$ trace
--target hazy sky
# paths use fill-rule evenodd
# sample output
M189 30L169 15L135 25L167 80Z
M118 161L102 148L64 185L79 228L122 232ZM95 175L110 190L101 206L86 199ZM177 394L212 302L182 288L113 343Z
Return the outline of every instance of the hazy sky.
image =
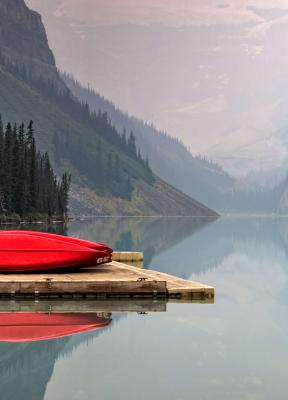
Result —
M288 76L288 0L75 0L26 0L27 5L41 13L47 30L50 45L55 55L59 68L71 73L81 82L89 85L124 110L131 114L152 122L158 127L183 140L193 153L202 153L220 163L233 174L242 175L252 170L267 171L276 167L286 171L288 162L288 133L286 136L288 100L287 90Z
M59 17L62 16L69 16L76 20L95 25L127 23L142 24L146 24L159 23L172 26L179 26L195 24L234 23L239 23L247 21L261 22L262 18L254 13L250 7L265 8L269 9L274 8L288 8L288 0L235 0L231 1L211 0L80 0L27 0L27 4L37 9L38 6L44 2L49 3L45 7L49 8L54 7L54 15Z

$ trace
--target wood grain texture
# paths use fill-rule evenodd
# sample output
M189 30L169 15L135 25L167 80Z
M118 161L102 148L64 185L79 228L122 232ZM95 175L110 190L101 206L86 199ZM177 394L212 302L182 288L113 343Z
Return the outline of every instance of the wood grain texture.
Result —
M94 267L84 268L75 272L69 271L56 273L38 274L0 274L0 295L8 295L12 296L23 295L31 295L35 296L48 295L63 295L67 294L80 295L102 295L107 297L116 296L150 296L155 297L159 296L192 298L201 299L214 297L214 288L197 282L189 281L170 275L151 270L143 269L114 261L110 263Z
M142 252L120 252L114 251L113 254L112 259L113 261L122 262L128 262L126 261L133 262L143 262L144 258L144 253Z

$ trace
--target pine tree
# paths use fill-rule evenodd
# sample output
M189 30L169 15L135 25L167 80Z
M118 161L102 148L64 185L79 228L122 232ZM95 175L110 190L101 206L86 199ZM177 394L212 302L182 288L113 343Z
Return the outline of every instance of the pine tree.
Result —
M57 132L54 132L53 138L53 142L55 153L54 151L55 157L55 162L59 164L60 160L60 142L59 137Z
M4 131L3 126L2 117L0 114L0 213L2 213L6 212L5 204L4 189Z
M117 183L119 181L120 173L119 161L119 157L117 153L115 156L114 169L114 177Z
M2 189L3 191L4 180L3 182L4 176L4 135L3 124L1 114L0 116L0 186Z
M136 157L137 151L136 144L136 140L133 132L131 130L130 135L128 141L128 148L131 155L131 156Z
M56 217L66 218L68 213L68 199L71 177L66 174L63 175L60 183L54 174L47 152L43 155L37 150L34 135L33 121L31 121L26 131L23 122L18 129L15 124L13 128L9 122L4 132L2 121L0 116L0 214L5 215L16 213L22 217L27 216L32 213L39 213L47 215L51 218Z
M4 197L6 205L6 210L7 208L8 212L12 212L12 156L12 150L13 146L12 137L12 127L10 123L8 123L6 129L4 139L4 158L3 156L4 162L4 188L3 193L4 191Z
M60 187L60 211L61 215L63 215L65 219L68 217L68 211L69 195L68 197L71 181L71 175L68 176L66 172L62 175L62 179Z

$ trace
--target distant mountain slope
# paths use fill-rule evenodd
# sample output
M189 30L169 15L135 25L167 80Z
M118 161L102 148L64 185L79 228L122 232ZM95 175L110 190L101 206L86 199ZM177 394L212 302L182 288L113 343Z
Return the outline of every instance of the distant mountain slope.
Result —
M152 169L163 179L184 192L211 207L218 209L225 209L227 206L226 192L232 189L235 180L224 171L218 165L200 157L193 157L182 142L158 130L152 126L119 110L114 104L101 96L91 89L83 87L80 83L75 81L71 76L63 73L62 78L73 93L77 97L83 102L87 102L92 109L97 111L100 109L107 112L112 122L121 133L124 129L129 133L131 130L135 134L137 141L143 153L149 155L149 159Z
M170 1L173 10L181 8L180 2L191 9L183 14L171 12L165 1L158 2L154 7L142 0L143 8L134 0L117 2L109 13L106 4L114 1L100 1L101 7L97 7L97 0L85 0L86 8L78 0L26 0L41 11L46 23L50 43L61 68L74 74L80 82L87 83L132 115L141 116L145 120L154 121L157 126L180 138L192 148L194 153L201 153L218 162L228 171L238 177L252 170L256 171L254 183L259 183L258 172L281 178L288 167L287 102L287 92L286 88L288 61L286 46L288 38L286 1L243 0L225 1L223 8L217 8L215 0L191 1ZM164 23L142 23L147 20L154 21L159 17L157 6L161 2L160 11L167 17ZM177 17L184 23L191 19L190 26L176 26L170 21ZM232 16L238 5L244 12L237 12ZM251 22L242 23L247 18Z
M48 151L58 172L66 170L72 173L74 183L71 202L74 214L80 213L87 215L111 214L180 215L201 215L214 216L214 212L163 182L154 176L148 164L138 153L133 136L120 136L115 128L110 123L106 113L90 113L89 107L75 99L59 76L45 36L45 30L39 16L27 8L23 0L1 0L0 21L5 19L5 24L0 27L0 110L4 121L18 122L34 120L36 130L35 134L37 143L41 150ZM15 41L10 38L23 31L23 45L21 55L14 53ZM53 79L46 75L47 70L52 71ZM30 22L29 33L23 24ZM13 25L13 34L10 35L10 25ZM14 7L15 16L8 6ZM29 46L25 47L28 36Z
M133 215L152 216L180 216L217 217L216 213L202 204L158 178L156 178L153 185L149 185L142 180L133 180L133 186L134 188L131 201L130 200L106 196L99 196L95 191L88 187L76 188L72 193L71 205L73 210L77 210L77 214L86 215L124 215L129 216Z
M2 56L12 64L20 69L26 70L29 75L35 79L41 78L48 82L52 83L56 86L58 90L67 90L60 78L57 70L54 56L49 47L45 29L41 21L41 17L38 13L33 11L28 8L23 0L0 0L0 47Z
M37 143L42 150L47 150L54 160L54 164L59 172L65 169L72 172L73 179L72 196L71 201L73 214L97 215L101 214L117 214L132 215L136 214L155 215L215 215L212 211L156 178L152 181L146 176L147 172L143 165L127 155L116 146L109 143L96 131L79 122L68 113L62 110L48 98L26 83L18 79L0 65L0 109L5 121L27 121L31 118L35 121ZM107 191L111 182L106 182L104 196L89 172L90 165L88 161L96 158L99 139L102 144L102 158L109 157L110 153L118 155L122 168L129 171L132 189L132 199L113 195L113 190ZM81 168L75 164L75 158L63 157L56 152L54 140L55 131L63 134L69 126L70 141L75 142L78 146L80 159L81 141L84 143L82 159L88 162Z
M248 181L237 180L229 175L218 165L198 156L194 158L181 141L170 136L150 125L119 110L114 104L103 97L90 88L86 88L67 74L62 73L62 77L69 89L83 102L87 102L92 109L106 111L118 130L133 131L144 154L148 154L152 169L163 179L192 197L220 212L239 213L283 213L287 203L286 198L283 194L288 182L274 183L275 187L267 188L261 187L261 182L257 185Z

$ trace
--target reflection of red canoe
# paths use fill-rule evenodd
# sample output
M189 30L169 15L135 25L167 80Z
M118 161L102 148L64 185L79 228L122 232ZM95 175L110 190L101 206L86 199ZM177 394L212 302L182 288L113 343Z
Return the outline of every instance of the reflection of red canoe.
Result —
M55 314L33 313L0 313L0 342L27 342L54 339L95 330L100 329L110 324L112 320L110 313L104 316L100 316L95 313L89 313L85 314L77 313Z
M7 234L0 236L0 272L22 272L39 271L66 268L79 268L103 263L111 261L111 254L70 243L65 242L44 237L40 237L28 235L21 235Z
M106 245L101 243L97 243L76 238L59 235L43 232L31 231L27 231L17 230L15 231L0 231L0 234L7 234L24 235L22 234L29 235L43 237L45 237L58 240L69 243L76 244L93 249L103 251L107 251L105 252L111 253L113 252L112 248Z

